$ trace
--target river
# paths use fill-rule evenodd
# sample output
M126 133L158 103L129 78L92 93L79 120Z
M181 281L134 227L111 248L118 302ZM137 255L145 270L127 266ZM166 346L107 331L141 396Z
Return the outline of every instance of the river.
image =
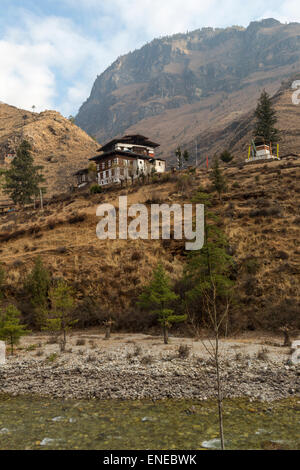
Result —
M1 396L0 401L0 450L21 449L69 449L120 450L153 449L157 450L210 449L218 448L218 422L216 401L181 400L151 401L54 400L42 398ZM224 404L224 428L227 449L300 449L300 404L299 397L272 403L250 402L245 399L226 400Z

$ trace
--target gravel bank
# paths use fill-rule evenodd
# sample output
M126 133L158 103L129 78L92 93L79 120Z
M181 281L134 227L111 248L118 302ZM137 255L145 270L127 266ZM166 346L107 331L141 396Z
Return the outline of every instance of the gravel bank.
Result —
M48 358L21 357L9 358L7 364L0 367L0 393L15 395L31 395L50 396L54 398L71 398L80 399L87 398L110 399L140 399L189 398L205 400L215 396L215 370L209 359L193 354L184 360L171 351L164 351L156 356L151 355L152 349L135 352L132 346L127 345L107 352L99 351L61 354L53 362ZM226 398L242 397L270 401L293 396L300 396L300 366L287 365L287 359L283 358L275 361L242 356L225 360L222 365L224 392Z

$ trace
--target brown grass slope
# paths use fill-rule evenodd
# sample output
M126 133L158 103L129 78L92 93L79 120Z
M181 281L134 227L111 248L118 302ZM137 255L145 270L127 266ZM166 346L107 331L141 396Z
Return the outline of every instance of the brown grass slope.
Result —
M243 161L247 158L249 146L253 137L253 130L255 122L254 111L250 111L239 118L233 120L230 124L213 128L209 131L201 134L198 140L199 144L199 155L207 155L211 157L225 149L229 149L235 157L236 161ZM272 97L272 102L277 113L278 121L276 125L280 132L280 155L286 155L290 153L300 154L300 105L293 104L292 100L292 96L295 90L291 88L293 81L300 79L300 74L295 74L283 82L281 86ZM193 150L191 143L189 147L192 152Z
M88 158L91 157L99 145L81 129L57 112L53 111L46 111L39 114L19 109L15 107L0 103L0 168L6 168L4 157L9 153L15 152L18 146L23 139L28 140L32 146L35 163L44 167L43 172L46 179L47 197L55 193L59 193L69 188L74 181L72 175L77 170L86 166Z
M96 210L98 204L104 202L117 203L118 195L128 195L129 204L139 202L189 202L200 184L209 189L210 185L206 171L198 171L197 175L190 176L188 189L181 190L178 176L170 175L167 182L120 190L116 189L101 195L77 194L67 195L58 202L49 204L43 212L28 210L0 217L0 238L1 260L8 273L7 284L9 295L16 296L22 306L22 283L26 274L31 268L36 257L40 256L55 278L64 276L75 289L80 306L77 311L83 325L92 323L97 318L104 318L113 313L120 327L136 329L148 324L137 311L136 301L143 285L149 281L153 269L160 260L174 281L180 279L186 258L182 241L99 241L95 232L97 223ZM228 190L221 204L214 195L214 211L220 215L223 227L229 239L230 250L235 259L237 272L237 301L233 308L232 329L277 327L288 315L299 316L299 278L300 272L299 221L299 186L300 166L298 161L286 162L226 168Z

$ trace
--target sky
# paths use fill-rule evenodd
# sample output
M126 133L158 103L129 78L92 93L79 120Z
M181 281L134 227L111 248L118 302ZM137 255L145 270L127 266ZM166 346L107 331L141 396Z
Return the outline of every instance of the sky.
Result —
M300 21L299 0L37 0L0 0L0 101L25 109L31 110L33 105L38 112L48 109L56 109L65 116L76 115L80 106L88 97L96 77L120 56L138 48L155 38L175 33L191 31L203 27L225 27L235 25L247 26L252 21L273 17L283 22Z

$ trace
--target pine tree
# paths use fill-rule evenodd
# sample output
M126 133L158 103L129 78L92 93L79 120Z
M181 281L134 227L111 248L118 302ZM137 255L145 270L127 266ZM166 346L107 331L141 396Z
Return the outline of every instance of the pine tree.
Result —
M0 263L0 300L3 296L4 285L6 277L6 273L2 266L1 265Z
M264 90L261 95L258 101L257 107L255 113L256 121L253 133L255 137L256 136L263 137L267 142L271 142L275 143L280 140L279 130L275 126L277 122L277 116L269 94Z
M212 182L213 187L217 192L219 196L219 200L221 200L222 193L226 191L227 187L226 180L220 167L218 158L215 158L213 163L212 170L211 175L210 173L210 178Z
M66 335L69 330L76 324L76 320L73 319L74 296L74 293L71 288L66 282L60 281L56 287L50 290L50 298L52 306L52 313L51 318L47 318L45 330L46 329L53 332L59 332L63 335L63 339L61 345L62 352L65 350L66 342L67 342Z
M34 310L34 322L36 327L41 328L44 326L46 320L48 305L48 294L50 287L51 280L50 275L48 271L44 266L41 258L39 256L35 262L34 266L31 272L27 277L24 283L24 287L25 291L30 298L31 304Z
M221 153L220 158L224 163L230 163L233 159L233 157L229 150L226 149Z
M35 166L33 158L31 154L31 145L25 139L18 148L16 156L12 162L9 170L5 172L5 179L4 190L11 198L15 204L25 205L32 202L32 198L39 196L40 190L40 184L45 180L39 171L43 168L40 166Z
M210 327L213 331L215 341L203 342L204 347L214 362L216 373L216 382L221 448L225 450L225 445L223 425L223 389L221 376L220 346L219 341L222 328L225 326L225 332L227 332L229 310L233 295L232 293L233 283L231 276L233 269L233 260L227 253L226 249L227 241L225 236L220 229L218 225L218 217L208 210L211 203L208 195L199 191L195 197L193 202L201 203L206 205L205 218L205 244L201 251L191 253L185 270L186 284L190 286L186 294L186 304L192 302L196 307L198 315L204 325Z
M156 315L163 329L164 343L168 345L168 331L172 324L183 322L187 319L187 315L174 315L174 310L170 306L171 303L178 299L178 297L171 288L169 279L162 265L159 263L153 273L153 278L149 285L145 287L144 291L140 296L138 304L142 309L148 310Z
M210 322L206 311L206 296L211 294L215 285L216 290L217 300L222 305L232 294L233 281L231 280L234 264L233 259L227 252L228 241L225 235L219 227L219 220L217 216L209 210L211 203L210 196L206 193L199 191L192 200L196 203L201 203L205 205L205 242L203 248L199 251L189 253L185 273L186 285L190 286L187 292L187 301L193 303L198 308L200 304L199 319L204 325Z
M186 149L183 154L183 158L185 162L188 162L189 160L189 156L190 158L189 153Z
M22 325L20 320L21 314L19 310L13 305L9 305L0 315L0 339L6 341L10 344L12 356L14 351L14 346L18 344L21 337L25 335L30 333L30 331L26 329L26 326Z

